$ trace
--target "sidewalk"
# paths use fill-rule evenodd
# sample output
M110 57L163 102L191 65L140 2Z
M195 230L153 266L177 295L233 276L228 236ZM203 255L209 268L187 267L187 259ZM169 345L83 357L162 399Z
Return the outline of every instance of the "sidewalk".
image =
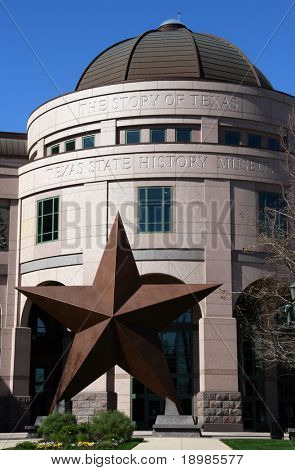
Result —
M191 438L171 437L167 438L163 437L157 437L145 436L144 441L134 448L133 450L199 450L229 450L229 447L227 446L218 439L214 438Z

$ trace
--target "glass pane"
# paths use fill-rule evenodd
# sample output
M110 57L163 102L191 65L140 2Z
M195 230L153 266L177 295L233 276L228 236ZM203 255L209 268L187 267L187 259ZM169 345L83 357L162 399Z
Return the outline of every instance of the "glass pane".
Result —
M85 136L87 137L83 137L82 142L83 149L93 148L95 145L95 141L94 136Z
M42 217L38 217L38 235L41 235L42 231Z
M126 130L125 135L125 140L126 144L135 144L140 143L140 130L138 129L134 129L136 130Z
M44 233L42 237L42 241L41 239L42 242L52 241L52 232L48 233Z
M58 212L59 208L59 198L57 197L58 198L54 198L54 212Z
M160 223L161 225L163 215L162 210L162 205L149 203L148 208L147 206L148 223Z
M261 137L259 135L253 134L248 134L248 146L253 148L257 148L261 147Z
M9 213L10 215L9 207L0 207L0 251L7 251L9 247Z
M162 203L162 198L163 194L162 187L149 187L151 188L147 188L147 194L148 202L151 203L156 203L154 202Z
M43 234L47 233L52 232L52 215L48 215L43 217Z
M45 324L41 318L39 317L37 317L37 335L45 335L46 333L46 328Z
M177 318L174 322L175 323L192 323L192 312L191 310L187 310L189 311L185 312Z
M271 150L275 151L279 151L281 150L281 146L279 140L274 138L269 138L268 141L268 148Z
M40 383L44 382L44 372L45 374L44 368L36 368L35 371L35 381Z
M146 220L146 206L139 206L139 224L143 226L145 226Z
M154 143L160 143L165 142L166 129L151 129L151 142Z
M53 211L53 199L48 199L40 202L43 204L43 215L47 215L52 213Z
M65 151L71 151L75 150L75 140L71 140L73 141L69 141L65 143Z
M164 198L165 202L170 202L171 198L171 188L167 187L165 187L164 190Z
M185 143L187 142L191 142L191 129L177 128L176 131L176 142L181 142Z
M56 231L58 230L58 222L59 216L58 214L54 214L54 221L53 230Z
M139 198L139 202L142 203L146 201L146 188L139 188L138 190Z
M268 234L271 235L272 227L272 221L276 220L275 221L275 230L278 230L277 235L281 232L280 236L284 236L287 231L287 220L285 215L277 212L276 211L272 212L272 209L276 210L280 210L284 211L285 205L285 201L282 195L279 193L261 191L258 193L259 205L259 227L260 233Z
M137 398L132 400L132 405L133 410L132 417L133 421L139 422L144 420L144 408L145 410L144 403L144 398Z
M240 132L236 131L225 131L225 144L228 145L239 145L240 143Z
M51 147L51 154L53 155L58 154L60 150L59 145L54 145L56 146Z

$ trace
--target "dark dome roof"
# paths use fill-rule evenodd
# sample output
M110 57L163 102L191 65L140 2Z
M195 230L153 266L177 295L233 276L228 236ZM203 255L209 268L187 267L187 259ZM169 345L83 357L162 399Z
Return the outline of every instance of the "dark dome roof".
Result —
M239 49L224 39L208 34L194 33L178 20L167 20L156 30L147 31L140 36L122 41L110 47L98 55L83 73L77 85L76 90L82 90L101 86L128 82L154 80L200 80L218 81L255 86L272 89L271 85L264 75L255 67Z

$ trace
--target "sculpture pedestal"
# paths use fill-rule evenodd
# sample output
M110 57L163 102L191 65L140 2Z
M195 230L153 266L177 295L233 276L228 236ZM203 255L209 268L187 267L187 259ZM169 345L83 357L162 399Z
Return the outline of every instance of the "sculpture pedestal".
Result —
M200 426L196 425L192 416L186 415L180 415L174 403L168 399L166 399L165 411L165 415L158 415L155 423L153 426L153 436L164 437L201 437Z

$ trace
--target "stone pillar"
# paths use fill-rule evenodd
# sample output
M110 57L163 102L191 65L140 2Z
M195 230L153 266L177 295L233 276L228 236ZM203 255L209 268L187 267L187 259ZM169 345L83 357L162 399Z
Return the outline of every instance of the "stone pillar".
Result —
M117 394L113 392L104 391L98 392L90 392L83 391L72 398L72 412L76 417L78 423L89 422L96 415L103 411L112 410L117 408Z
M116 145L116 120L112 119L114 120L107 120L102 122L101 125L100 146L103 146Z
M101 412L109 410L117 409L117 395L114 391L112 378L113 372L111 371L102 376L91 384L78 394L72 398L72 412L76 417L78 423L89 422L93 417Z
M201 424L205 431L243 431L242 418L241 396L238 390L238 380L236 342L236 320L233 318L202 318L200 321L200 391L197 395L198 424Z
M204 143L218 143L219 130L218 125L218 121L219 120L214 117L202 117L201 122L201 142Z
M3 328L1 331L1 344L0 397L0 432L17 432L24 431L24 426L30 423L30 411L29 380L30 358L30 338L31 330L28 328ZM14 373L13 376L10 367L14 359Z
M238 387L237 334L236 327L236 320L232 316L232 271L231 252L232 246L231 223L231 193L230 182L223 181L205 180L205 201L207 213L206 268L206 283L222 283L221 288L213 293L201 304L203 317L199 322L200 376L200 391L197 396L198 423L202 425L204 431L242 431L242 421L241 399Z

